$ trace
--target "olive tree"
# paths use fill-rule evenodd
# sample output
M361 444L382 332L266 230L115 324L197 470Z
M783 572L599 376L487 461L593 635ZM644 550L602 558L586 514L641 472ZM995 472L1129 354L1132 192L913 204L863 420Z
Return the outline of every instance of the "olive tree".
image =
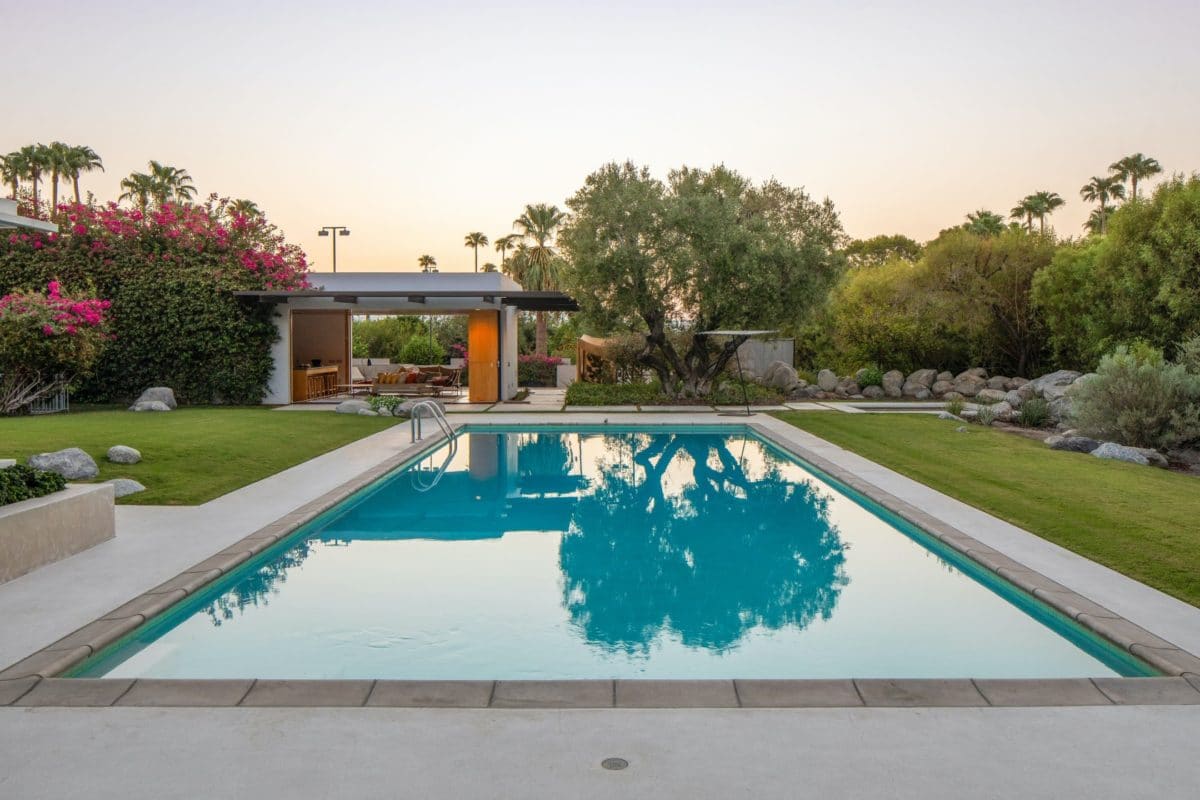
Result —
M821 299L842 268L845 259L839 252L844 235L831 201L815 202L803 190L786 187L774 180L756 186L723 165L706 170L683 167L670 173L665 182L652 177L647 169L628 163L611 163L594 172L567 203L573 214L559 233L559 242L570 263L565 282L590 320L605 328L639 331L646 340L637 360L656 374L668 396L705 396L745 337L731 337L718 342L697 333L710 330L773 328L797 321L806 309Z

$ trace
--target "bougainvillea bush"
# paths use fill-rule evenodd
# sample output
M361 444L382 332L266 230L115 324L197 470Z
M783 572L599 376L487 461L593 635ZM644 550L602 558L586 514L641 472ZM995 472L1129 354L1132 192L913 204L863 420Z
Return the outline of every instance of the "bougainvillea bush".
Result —
M518 381L520 386L541 387L553 387L557 385L557 367L563 362L563 358L546 356L536 355L520 355L518 359Z
M109 337L105 329L105 317L110 305L106 300L67 296L58 281L49 281L45 292L19 291L0 296L0 413L11 414L52 393L91 371Z
M306 258L300 248L286 243L281 233L263 218L228 213L228 202L212 195L203 205L168 204L144 213L110 204L99 206L64 204L59 207L60 234L22 232L0 237L0 292L45 285L53 279L70 286L89 285L112 303L108 312L113 339L103 350L91 375L82 380L75 394L78 399L97 402L126 402L151 385L170 385L182 403L256 403L261 400L273 365L269 349L277 337L271 307L240 300L231 293L238 290L295 289L308 287Z

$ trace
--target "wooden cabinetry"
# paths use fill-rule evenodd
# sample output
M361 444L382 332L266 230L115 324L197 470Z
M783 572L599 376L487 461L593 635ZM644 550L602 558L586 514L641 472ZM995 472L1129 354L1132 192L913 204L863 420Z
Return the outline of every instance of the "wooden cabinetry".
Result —
M339 381L339 366L323 366L319 367L298 368L293 370L292 387L292 402L299 402L331 396L337 393Z

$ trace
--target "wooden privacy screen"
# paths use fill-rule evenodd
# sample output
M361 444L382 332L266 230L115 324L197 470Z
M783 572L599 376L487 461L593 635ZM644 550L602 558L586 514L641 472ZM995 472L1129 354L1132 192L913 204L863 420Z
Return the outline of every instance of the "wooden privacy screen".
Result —
M500 348L498 311L471 311L468 316L468 359L469 401L474 402L495 402L499 400L499 354Z

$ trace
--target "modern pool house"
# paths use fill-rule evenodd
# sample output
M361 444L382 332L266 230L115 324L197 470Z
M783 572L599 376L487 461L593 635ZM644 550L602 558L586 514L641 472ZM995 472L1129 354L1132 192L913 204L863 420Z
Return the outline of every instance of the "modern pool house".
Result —
M502 273L369 272L320 274L320 286L300 291L244 291L236 293L247 300L274 305L279 336L273 350L274 369L263 402L274 406L310 400L303 388L308 379L326 377L330 385L344 386L351 383L353 318L358 315L461 315L467 318L468 343L469 395L470 402L494 402L511 399L517 392L518 335L517 316L518 311L577 311L578 305L564 293L528 291Z

